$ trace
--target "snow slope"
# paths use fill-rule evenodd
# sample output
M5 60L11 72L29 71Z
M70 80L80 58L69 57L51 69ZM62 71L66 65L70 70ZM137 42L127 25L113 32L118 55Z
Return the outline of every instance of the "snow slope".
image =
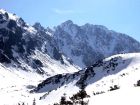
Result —
M91 99L89 101L89 105L139 105L140 89L140 87L134 87L136 88L132 87L128 87L118 90L110 92L100 95L91 97Z
M0 89L0 105L8 105L12 104L13 105L17 105L17 103L25 102L29 100L33 100L34 96L30 95L29 92L30 89L26 88L28 87L33 88L31 87L37 85L35 84L41 81L44 77L34 72L35 73L31 72L27 72L17 68L11 67L9 65L5 65L5 66L2 64L0 64L0 84L1 82Z
M37 59L41 61L43 65L43 67L41 68L45 73L46 75L46 73L51 76L58 74L69 73L77 72L79 69L78 70L79 67L75 65L71 65L66 59L63 55L63 59L65 63L63 64L60 62L56 60L51 58L49 55L45 54L44 55L41 51L37 50L36 49L35 54L32 55L32 58Z
M61 75L63 77L55 76L45 80L42 84L42 88L39 88L39 84L38 87L38 91L36 87L34 95L36 92L37 94L44 93L44 95L40 97L40 101L37 102L41 103L41 105L45 105L47 103L52 105L55 101L58 102L63 94L66 93L68 98L69 97L78 92L79 88L79 82L85 78L84 83L87 84L86 90L87 92L90 96L89 101L89 105L102 105L104 101L105 102L110 105L113 104L117 105L117 103L125 103L127 99L133 98L127 102L130 105L134 102L134 103L138 102L138 100L134 101L139 95L139 87L135 87L134 84L136 84L139 79L140 81L140 76L139 78L140 72L140 53L133 53L129 54L122 54L113 56L103 60L103 65L99 64L93 67L95 75L92 74L91 69L87 68L84 70L78 73L72 74ZM115 66L115 70L112 66L107 67L109 62L112 62L111 65L115 63L116 61L117 66ZM120 88L119 89L112 91L110 90L112 85L113 88L115 84L116 85ZM89 73L86 79L85 77L86 73L88 73L90 72L90 76ZM57 79L59 81L55 82L53 82ZM46 80L46 84L45 86L45 82ZM116 99L117 102L116 103L115 100ZM45 104L43 104L44 100ZM137 93L137 94L134 93L138 92ZM135 104L138 105L138 104L139 103ZM132 92L132 97L131 95ZM119 96L122 95L121 97ZM128 94L128 98L127 97Z

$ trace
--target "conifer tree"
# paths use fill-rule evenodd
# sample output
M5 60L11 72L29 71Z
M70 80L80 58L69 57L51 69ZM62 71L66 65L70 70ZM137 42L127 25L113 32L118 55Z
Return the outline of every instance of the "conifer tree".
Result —
M66 105L66 94L64 93L65 94L61 97L60 104L61 105Z
M86 101L83 99L90 97L89 94L88 96L85 90L85 86L87 86L82 83L80 89L80 91L72 96L73 97L68 98L70 99L70 101L66 100L66 94L64 94L61 98L60 102L58 103L52 104L55 105L88 105L88 101Z
M33 104L34 105L36 105L36 101L34 97Z
M89 97L89 94L88 96L85 90L85 85L83 84L81 84L81 90L77 93L73 95L70 99L72 101L73 105L79 105L77 104L82 105L88 105L88 101L86 102L85 103L84 98Z

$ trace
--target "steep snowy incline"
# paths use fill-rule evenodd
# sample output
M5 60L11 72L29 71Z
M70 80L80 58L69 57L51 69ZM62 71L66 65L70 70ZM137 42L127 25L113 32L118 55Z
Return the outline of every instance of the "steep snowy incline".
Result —
M54 59L53 59L48 55L43 53L38 50L37 50L34 52L36 53L31 56L33 59L37 59L42 62L42 64L41 71L45 72L43 73L48 75L51 76L58 74L69 73L77 72L77 71L81 69L78 67L78 66L70 64L64 56L63 57L64 64L63 64L60 62Z

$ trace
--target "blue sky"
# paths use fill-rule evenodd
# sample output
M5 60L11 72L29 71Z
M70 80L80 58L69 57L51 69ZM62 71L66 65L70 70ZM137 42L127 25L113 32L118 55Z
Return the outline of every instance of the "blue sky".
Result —
M71 20L75 23L79 25L82 25L86 23L96 24L103 25L109 28L110 29L120 32L125 33L140 41L140 0L1 0L0 4L0 8L6 9L8 11L17 14L17 15L22 17L25 21L32 25L36 22L40 22L43 26L47 27L48 26L52 27L57 25L65 21L70 19Z

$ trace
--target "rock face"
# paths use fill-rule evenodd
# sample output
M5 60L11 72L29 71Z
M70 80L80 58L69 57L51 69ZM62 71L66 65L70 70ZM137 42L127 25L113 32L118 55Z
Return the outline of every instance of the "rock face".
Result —
M43 52L48 54L49 55L53 58L57 60L63 59L61 58L62 54L60 54L57 48L59 48L55 45L57 45L55 41L50 34L53 34L49 32L49 29L45 29L38 23L34 23L36 24L32 27L26 24L23 19L18 17L3 10L1 10L0 13L0 44L0 55L4 57L5 55L5 59L9 59L9 63L11 59L14 60L15 58L13 54L13 51L19 54L26 55L26 56L29 55L34 52L35 49L37 49ZM0 58L0 62L4 62L4 58L2 58L1 60Z
M14 17L17 18L21 23L19 25L17 24L16 20L12 19L6 11L0 11L0 44L1 42L0 47L0 62L5 62L10 63L11 61L11 59L16 60L13 56L13 50L14 50L18 53L23 53L25 52L25 48L24 50L23 45L25 45L26 44L24 40L22 38L22 33L25 31L21 28L21 24L23 24L24 21L21 21L21 18Z
M81 67L89 66L99 60L112 55L122 53L135 52L139 52L140 50L140 43L138 42L134 39L124 34L115 32L115 31L110 30L103 26L99 25L86 24L82 26L79 26L73 23L73 22L69 20L56 27L54 34L54 37L57 42L59 49L63 54L71 59L74 63L75 64Z

